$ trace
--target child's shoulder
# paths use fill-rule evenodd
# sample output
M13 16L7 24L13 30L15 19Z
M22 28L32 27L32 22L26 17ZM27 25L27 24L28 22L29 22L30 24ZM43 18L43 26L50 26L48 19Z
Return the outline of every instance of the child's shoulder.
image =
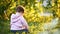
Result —
M14 14L11 15L12 18L17 16Z
M12 13L11 18L15 19L18 18L19 18L23 17L15 14L13 14Z
M10 15L13 16L15 16L15 14Z

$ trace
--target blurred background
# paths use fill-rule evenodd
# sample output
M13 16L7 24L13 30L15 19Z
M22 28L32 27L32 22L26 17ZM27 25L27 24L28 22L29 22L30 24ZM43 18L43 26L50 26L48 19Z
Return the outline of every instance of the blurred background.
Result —
M28 34L60 34L60 0L0 0L0 34L12 34L10 31L10 18L11 14L16 12L16 10L15 10L17 5L19 5L23 6L25 10L24 17L28 23L29 27L29 31L30 33ZM24 34L24 32L22 33ZM18 34L18 33L17 32L17 34Z

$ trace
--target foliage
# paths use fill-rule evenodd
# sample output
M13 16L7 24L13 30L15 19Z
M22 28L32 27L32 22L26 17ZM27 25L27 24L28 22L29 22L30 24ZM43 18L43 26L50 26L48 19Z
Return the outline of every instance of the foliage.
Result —
M49 0L47 1L47 0L0 0L0 17L1 19L0 19L0 23L1 25L0 25L1 27L0 27L0 30L1 32L0 32L1 34L12 34L12 33L10 33L10 25L9 24L10 24L10 17L12 13L15 13L15 10L17 5L22 5L25 8L25 13L24 13L24 16L27 22L28 22L30 28L29 28L30 34L37 34L39 32L48 30L47 31L52 31L54 28L57 28L57 26L59 27L60 24L59 24L60 22L59 21L60 20L60 12L59 9L56 8L60 7L60 6L57 5L59 4L57 1L59 0L55 0L55 1ZM41 12L42 14L47 13L48 14L48 13L51 14L50 16L41 16ZM44 1L46 1L47 4L46 4L46 6L44 6ZM56 19L57 22L54 21L55 18L58 18L58 20ZM57 24L54 26L52 24ZM43 29L47 27L47 29ZM6 19L8 19L7 21ZM3 21L3 20L5 20ZM58 25L57 25L58 24ZM55 26L56 26L56 27ZM51 28L52 27L52 28ZM2 29L2 30L1 30Z

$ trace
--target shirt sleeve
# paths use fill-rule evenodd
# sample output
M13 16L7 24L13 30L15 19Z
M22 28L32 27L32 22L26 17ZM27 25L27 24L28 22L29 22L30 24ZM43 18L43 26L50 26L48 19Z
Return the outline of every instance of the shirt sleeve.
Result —
M20 20L21 20L22 25L27 26L28 29L28 25L27 22L22 15Z

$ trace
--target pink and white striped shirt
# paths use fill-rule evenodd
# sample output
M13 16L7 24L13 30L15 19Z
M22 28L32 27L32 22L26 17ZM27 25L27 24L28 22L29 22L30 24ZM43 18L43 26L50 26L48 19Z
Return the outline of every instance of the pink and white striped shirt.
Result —
M11 25L11 30L22 30L23 28L22 27L23 25L27 26L28 29L28 25L26 21L23 16L18 13L14 14L11 15L11 20L10 27Z

